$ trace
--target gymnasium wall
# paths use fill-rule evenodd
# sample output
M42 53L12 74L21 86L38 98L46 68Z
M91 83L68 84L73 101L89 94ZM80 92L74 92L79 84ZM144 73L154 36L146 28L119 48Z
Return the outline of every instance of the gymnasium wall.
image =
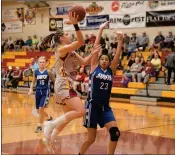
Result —
M23 32L21 33L2 33L2 38L6 38L10 36L14 39L21 37L25 40L26 40L28 36L32 36L36 34L39 38L41 36L43 37L51 33L53 33L49 31L49 8L44 8L40 9L37 9L36 12L36 21L35 25L24 25L23 28ZM124 33L128 33L129 35L133 32L135 32L139 35L144 31L146 31L150 39L150 42L153 42L152 41L157 34L158 31L162 31L162 32L165 36L167 35L169 31L173 31L175 34L175 26L168 26L166 27L162 27L138 28L133 28L121 29ZM2 12L4 9L21 8L27 8L25 7L27 6L20 2L2 2ZM78 3L76 2L64 2L52 1L54 2L49 2L50 6L52 7L69 5L73 3L76 4ZM92 33L96 34L97 30L83 30L83 33L86 34ZM104 34L113 35L113 29L106 29L104 32ZM81 6L82 5L87 2L81 2ZM74 33L74 31L69 31L72 33ZM80 5L80 2L78 2L79 3Z

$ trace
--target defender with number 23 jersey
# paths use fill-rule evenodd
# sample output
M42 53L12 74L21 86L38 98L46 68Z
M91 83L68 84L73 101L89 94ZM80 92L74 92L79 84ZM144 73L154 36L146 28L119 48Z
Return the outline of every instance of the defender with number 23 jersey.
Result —
M99 104L104 104L109 102L111 91L113 80L113 75L112 71L109 67L105 70L104 70L98 66L93 73L90 74L89 81L89 87L88 100L92 100L101 103Z

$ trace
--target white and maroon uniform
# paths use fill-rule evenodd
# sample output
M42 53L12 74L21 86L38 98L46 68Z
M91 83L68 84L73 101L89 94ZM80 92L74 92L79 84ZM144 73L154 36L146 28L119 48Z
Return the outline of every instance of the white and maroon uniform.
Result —
M70 98L73 97L77 96L78 93L74 90L72 86L73 86L73 80L74 82L77 74L77 65L76 54L73 50L73 52L69 52L64 58L60 58L60 57L56 55L56 61L54 67L56 71L56 79L54 88L56 97L56 103L64 105L65 104L65 100Z

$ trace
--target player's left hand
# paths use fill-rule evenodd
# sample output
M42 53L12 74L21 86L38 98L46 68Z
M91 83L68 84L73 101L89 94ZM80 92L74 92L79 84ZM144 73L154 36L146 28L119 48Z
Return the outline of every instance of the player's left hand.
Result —
M123 32L121 31L117 31L113 32L117 35L117 40L118 42L122 42L123 40Z
M100 25L100 29L104 29L109 23L109 21L107 21L105 22Z

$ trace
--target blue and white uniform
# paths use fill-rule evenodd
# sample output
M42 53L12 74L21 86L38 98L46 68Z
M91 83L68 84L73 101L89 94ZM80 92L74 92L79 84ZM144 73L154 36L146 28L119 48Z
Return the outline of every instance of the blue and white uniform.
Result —
M97 124L101 125L100 126L100 127L104 127L105 124L112 121L115 121L115 118L113 113L109 104L109 100L110 98L113 81L113 75L112 71L109 66L106 70L104 70L98 66L93 73L90 74L89 79L89 88L88 97L86 103L86 114L84 118L84 126L88 128L97 128Z
M45 107L48 103L50 95L50 80L48 71L46 69L43 71L42 72L38 69L34 71L34 73L36 80L36 95L35 93L36 101L36 109L39 109L39 107Z

